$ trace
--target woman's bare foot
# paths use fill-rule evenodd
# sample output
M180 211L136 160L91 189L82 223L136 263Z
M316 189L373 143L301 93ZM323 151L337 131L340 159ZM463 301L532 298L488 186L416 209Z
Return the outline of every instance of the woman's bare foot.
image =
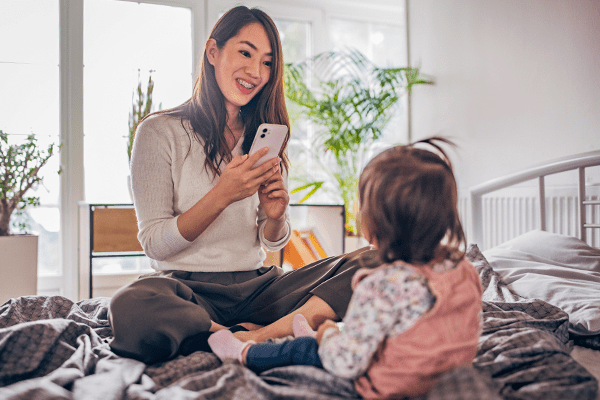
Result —
M233 336L242 341L254 341L259 343L271 338L280 338L293 335L293 320L296 314L303 314L312 330L316 330L320 324L329 319L335 320L339 319L331 307L323 300L316 296L312 296L305 304L296 310L271 324L256 330L235 332Z
M258 336L254 333L252 332L255 332L251 330L249 331L238 331L233 333L234 337L238 339L243 342L251 341L257 341L253 339Z
M249 322L245 322L245 323L236 324L242 326L250 331L259 330L257 329L263 328L263 326Z
M226 329L228 328L211 320L211 325L209 329L209 332L216 332L220 330Z

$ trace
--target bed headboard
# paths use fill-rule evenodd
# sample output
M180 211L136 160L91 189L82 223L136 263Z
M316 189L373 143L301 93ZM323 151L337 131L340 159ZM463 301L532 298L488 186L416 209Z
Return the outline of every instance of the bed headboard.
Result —
M591 200L586 198L585 172L586 168L600 165L600 150L562 158L515 173L500 177L470 188L471 214L473 242L477 244L482 244L484 239L483 234L483 196L490 193L513 186L526 181L538 179L538 199L543 201L538 201L539 205L540 229L546 230L546 197L545 176L578 169L578 226L579 238L586 242L587 231L591 229L600 229L600 224L588 223L586 217L586 206L600 205L600 200Z

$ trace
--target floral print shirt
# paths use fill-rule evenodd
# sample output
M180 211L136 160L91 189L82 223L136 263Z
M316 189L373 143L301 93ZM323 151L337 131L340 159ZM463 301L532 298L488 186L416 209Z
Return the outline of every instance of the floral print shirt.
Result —
M396 336L406 331L435 304L436 299L429 289L426 278L401 260L378 268L357 284L346 314L341 331L329 329L324 333L318 352L325 369L338 376L351 379L361 376L367 369L373 356L385 338ZM445 262L434 267L434 270L444 270L456 266Z

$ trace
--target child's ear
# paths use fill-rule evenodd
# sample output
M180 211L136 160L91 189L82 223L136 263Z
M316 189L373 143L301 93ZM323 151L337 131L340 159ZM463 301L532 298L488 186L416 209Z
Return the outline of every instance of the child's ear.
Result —
M220 50L219 49L216 40L212 38L211 38L206 42L205 51L208 60L210 64L214 66L215 63Z

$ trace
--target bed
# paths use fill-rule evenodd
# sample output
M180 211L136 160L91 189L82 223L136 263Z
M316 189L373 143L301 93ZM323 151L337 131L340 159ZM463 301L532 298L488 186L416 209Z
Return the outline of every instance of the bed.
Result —
M476 241L469 245L467 255L479 273L484 291L483 300L482 331L477 355L472 365L466 365L444 374L424 399L545 399L597 399L600 374L600 250L575 237L535 229L482 252ZM0 399L251 399L358 399L350 381L336 377L320 369L304 366L277 368L258 375L234 361L222 363L212 354L200 351L165 362L150 365L117 356L108 347L112 332L107 317L109 298L99 297L76 302L60 296L26 296L13 299L0 306ZM568 167L577 169L600 164L600 152L585 155L583 163L571 160ZM471 191L474 203L489 190L505 186L498 179L489 184L479 185ZM483 219L475 213L471 219L476 232L483 232L478 226ZM514 183L515 175L504 181ZM586 208L597 206L586 202Z

